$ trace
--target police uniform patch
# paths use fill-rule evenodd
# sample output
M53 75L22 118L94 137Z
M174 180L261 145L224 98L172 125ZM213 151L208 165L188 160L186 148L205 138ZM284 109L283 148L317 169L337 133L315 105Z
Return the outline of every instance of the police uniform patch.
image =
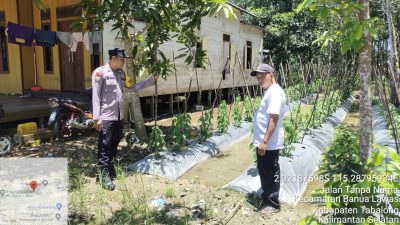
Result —
M97 71L95 75L95 80L98 81L102 78L102 75L101 71Z

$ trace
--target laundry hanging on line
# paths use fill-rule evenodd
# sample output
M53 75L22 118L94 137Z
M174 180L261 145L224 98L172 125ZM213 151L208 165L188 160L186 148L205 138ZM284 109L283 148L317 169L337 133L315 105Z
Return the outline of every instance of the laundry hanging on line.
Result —
M56 33L52 31L44 30L37 30L39 29L35 30L35 37L36 45L41 46L48 47L52 47L57 44L58 44L58 39Z
M102 36L100 31L92 31L94 32L89 32L85 33L86 36L87 34L89 38L83 38L84 41L88 41L85 45L86 49L88 50L91 55L96 54L98 54L103 51L102 44ZM99 48L95 50L99 51L97 52L92 52L94 51L93 46L94 44L98 44Z
M69 48L70 52L76 52L76 49L79 42L83 42L86 48L90 54L93 54L93 44L98 44L98 51L101 52L102 50L102 35L101 31L87 32L83 34L82 32L63 32L59 31L55 32L46 30L35 29L17 24L8 21L7 30L8 38L8 42L14 44L18 44L27 46L31 46L34 39L37 46L52 47L60 42L64 44Z
M31 46L35 36L34 35L34 29L29 27L24 26L10 22L8 22L7 27L8 42L10 43L22 45L27 46Z
M72 36L71 33L67 32L57 31L56 34L59 40L64 44L69 47L71 46L71 45L72 39L71 41Z

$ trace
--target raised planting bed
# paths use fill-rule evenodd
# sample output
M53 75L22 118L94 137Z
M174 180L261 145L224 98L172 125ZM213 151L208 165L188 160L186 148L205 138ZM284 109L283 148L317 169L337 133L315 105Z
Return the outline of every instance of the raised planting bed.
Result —
M382 147L387 146L391 148L396 149L396 144L394 139L391 134L391 132L388 128L384 113L380 107L376 105L375 104L372 108L373 117L372 126L373 131L374 143L375 143ZM397 126L400 126L400 124L397 124Z
M350 97L330 116L322 126L311 131L310 134L305 135L303 143L293 143L294 151L291 157L280 157L281 178L280 201L291 204L295 204L299 202L300 198L305 190L308 182L319 179L313 175L318 167L321 154L327 150L333 138L334 130L344 119L354 100L354 98ZM262 191L257 169L256 164L253 164L239 176L223 187L250 194L261 195Z
M233 144L241 138L250 135L253 124L252 122L242 122L241 127L229 126L227 133L223 134L213 133L215 134L204 142L196 141L189 145L186 150L175 153L168 151L159 152L160 157L155 157L155 154L151 154L139 161L131 163L128 167L128 169L142 173L156 175L161 177L165 177L171 180L175 180L187 172L187 171L200 162L218 154L225 149L228 145ZM292 107L298 104L305 104L310 101L311 97L308 97L301 100L294 101L288 104ZM287 109L289 109L288 105Z

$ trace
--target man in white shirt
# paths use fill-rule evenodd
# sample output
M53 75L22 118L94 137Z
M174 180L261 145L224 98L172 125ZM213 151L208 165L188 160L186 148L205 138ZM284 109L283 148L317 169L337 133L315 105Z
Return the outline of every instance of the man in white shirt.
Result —
M263 203L267 206L271 206L276 209L280 209L279 195L280 185L279 150L283 148L284 140L284 131L282 123L285 106L285 94L282 88L276 83L274 75L274 70L269 64L261 64L256 70L251 72L250 76L256 76L259 86L265 90L264 95L259 108L258 109L255 114L254 121L254 136L253 143L257 151L257 165L261 183L261 187L263 191L262 197Z

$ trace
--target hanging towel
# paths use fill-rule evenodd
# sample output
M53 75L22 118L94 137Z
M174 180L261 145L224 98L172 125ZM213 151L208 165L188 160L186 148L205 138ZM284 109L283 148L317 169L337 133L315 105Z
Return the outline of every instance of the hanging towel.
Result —
M50 31L46 30L37 30L36 29L35 34L36 45L41 46L49 47L53 47L54 45L58 44L57 36L55 32Z
M65 32L57 31L56 33L59 40L67 46L69 47L67 48L71 48L72 42L72 37L71 33L67 32Z
M99 48L98 51L101 52L102 52L102 36L100 31L96 31L92 32L86 32L83 38L84 43L86 48L89 52L91 54L93 54L93 44L98 44Z
M32 46L32 42L34 39L34 29L29 27L22 26L11 22L8 22L7 26L8 42L10 43L23 45L28 46Z
M71 41L72 39L70 50L72 52L76 52L76 49L79 42L83 42L83 36L82 32L74 32L73 34L72 32L72 36Z

